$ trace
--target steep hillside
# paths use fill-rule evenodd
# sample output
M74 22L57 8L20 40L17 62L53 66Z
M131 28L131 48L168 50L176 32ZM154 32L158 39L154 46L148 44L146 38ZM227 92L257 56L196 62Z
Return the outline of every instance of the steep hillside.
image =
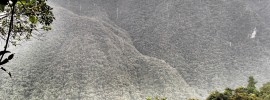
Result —
M269 0L157 0L50 0L54 6L58 21L55 25L55 30L44 37L44 41L36 41L31 42L21 49L16 49L19 55L16 59L21 63L15 63L10 64L10 69L19 73L16 78L9 82L8 78L0 81L3 85L1 87L2 91L1 96L9 98L13 97L34 99L35 98L52 98L52 99L65 97L71 99L130 99L132 100L141 99L149 95L162 95L182 99L192 94L197 94L189 87L207 90L220 89L237 86L245 84L248 76L252 75L261 83L269 81L270 39L269 29L270 25L270 11ZM4 90L9 86L13 89ZM202 95L207 95L204 91Z
M265 0L260 1L220 0L211 1L211 0L202 1L194 0L151 0L143 1L131 0L124 6L119 5L118 9L120 13L117 18L113 19L116 23L129 32L137 49L143 54L163 59L178 70L181 75L183 75L187 82L193 86L210 89L224 88L219 86L234 86L237 84L243 83L248 75L253 75L263 82L270 78L268 74L269 70L268 62L269 56L269 39L268 12L270 11L268 5L269 1ZM256 27L257 33L255 38L250 38L250 37ZM116 16L115 13L108 16ZM124 10L119 10L121 7Z
M134 44L137 50L146 55L164 60L179 71L179 72L191 86L210 90L215 89L221 89L228 86L232 87L244 83L247 77L251 75L255 76L261 82L269 81L270 78L268 72L270 71L269 66L269 42L270 38L269 31L269 0L262 0L258 1L248 0L205 0L203 1L193 0L121 0L105 1L95 0L94 2L107 12L107 16L121 27L130 33ZM257 34L256 34L255 38L250 38L255 29Z
M175 68L172 67L163 60L143 55L135 48L128 33L108 20L107 21L106 15L99 11L93 10L99 13L98 15L88 16L81 16L58 5L52 2L55 14L57 19L54 25L54 30L50 32L39 40L34 39L12 50L16 53L16 57L7 67L13 74L13 78L11 79L4 73L1 74L0 98L3 98L13 100L34 100L38 99L53 100L57 99L86 100L144 100L145 97L157 95L182 100L192 95L196 95L194 91L185 81Z

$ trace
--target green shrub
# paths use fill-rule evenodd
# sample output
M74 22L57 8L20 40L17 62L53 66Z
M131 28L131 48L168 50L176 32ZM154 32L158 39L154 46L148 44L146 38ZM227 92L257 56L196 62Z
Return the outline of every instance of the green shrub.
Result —
M263 85L260 89L260 95L263 100L270 100L270 82L268 82L264 84Z
M266 84L263 85L265 86L260 89L262 91L258 91L255 86L257 82L255 80L251 75L249 78L247 87L245 87L241 86L235 89L226 88L223 93L221 93L217 91L213 92L208 96L206 100L270 100L270 83Z
M210 94L206 99L207 100L270 100L270 82L263 84L264 85L260 88L260 92L258 89L257 91L256 84L257 82L255 80L251 75L248 80L248 85L245 87L241 86L235 89L228 88L224 89L224 92L215 91L211 93ZM146 100L167 100L167 98L161 98L156 96L156 97L152 99L152 97L147 97ZM186 99L189 100L198 100L200 99L189 98L191 99Z

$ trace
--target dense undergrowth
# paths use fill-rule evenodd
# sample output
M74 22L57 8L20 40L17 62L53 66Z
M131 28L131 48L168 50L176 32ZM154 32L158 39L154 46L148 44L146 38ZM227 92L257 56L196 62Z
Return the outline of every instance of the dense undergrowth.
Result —
M261 87L259 89L255 86L257 82L255 80L252 76L250 76L248 81L248 85L246 86L239 86L239 87L234 89L228 88L224 89L224 91L223 92L215 91L210 93L206 100L270 100L270 82L265 83L265 84ZM146 100L167 100L167 98L163 98L155 97L156 98L147 97ZM193 99L187 99L190 100L198 100L200 99L195 99L191 98Z
M255 84L257 83L252 76L250 78L249 76L248 85L245 87L241 86L235 89L227 88L222 92L215 91L210 94L207 98L206 100L270 100L270 82L263 84L263 86L258 89L256 88Z

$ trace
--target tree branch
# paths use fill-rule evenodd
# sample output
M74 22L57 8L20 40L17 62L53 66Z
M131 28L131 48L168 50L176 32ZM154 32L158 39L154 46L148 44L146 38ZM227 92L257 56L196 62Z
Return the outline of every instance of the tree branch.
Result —
M13 18L15 11L15 5L13 5L12 9L10 22L9 27L8 36L6 40L6 43L4 48L4 52L7 50L7 45L8 47L9 39L13 28L13 24L14 16ZM2 62L2 60L4 56L4 54L1 56L0 62L1 60Z

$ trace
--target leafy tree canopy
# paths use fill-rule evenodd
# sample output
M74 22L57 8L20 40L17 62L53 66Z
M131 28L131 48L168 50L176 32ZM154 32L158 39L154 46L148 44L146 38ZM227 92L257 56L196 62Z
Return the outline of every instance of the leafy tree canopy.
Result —
M3 58L6 53L10 53L10 51L7 51L7 49L9 42L16 46L16 43L24 39L29 39L32 35L33 31L46 30L46 31L51 29L50 26L53 21L55 18L52 12L52 8L45 2L48 0L1 0L0 3L0 37L1 39L6 41L6 43L3 51L0 51L0 65L3 65L10 61L13 58L14 54L10 54L7 58ZM4 67L1 66L0 69L8 73L11 78L11 73L7 71Z
M224 92L223 93L216 91L211 93L206 100L270 100L270 82L267 83L263 85L260 89L261 90L257 90L256 86L255 86L257 82L255 80L252 76L250 76L248 81L248 85L245 87L241 86L235 89L226 88Z
M0 5L0 37L5 40L8 34L9 25L12 11L12 5L14 5L15 11L13 17L14 17L12 31L10 41L13 45L16 45L16 42L20 41L24 39L30 39L31 36L33 31L46 30L50 30L51 28L50 26L53 21L55 18L52 12L53 8L48 5L47 6L46 0L1 0Z
M268 82L264 84L263 85L260 89L260 94L263 99L264 100L270 100L270 82Z

